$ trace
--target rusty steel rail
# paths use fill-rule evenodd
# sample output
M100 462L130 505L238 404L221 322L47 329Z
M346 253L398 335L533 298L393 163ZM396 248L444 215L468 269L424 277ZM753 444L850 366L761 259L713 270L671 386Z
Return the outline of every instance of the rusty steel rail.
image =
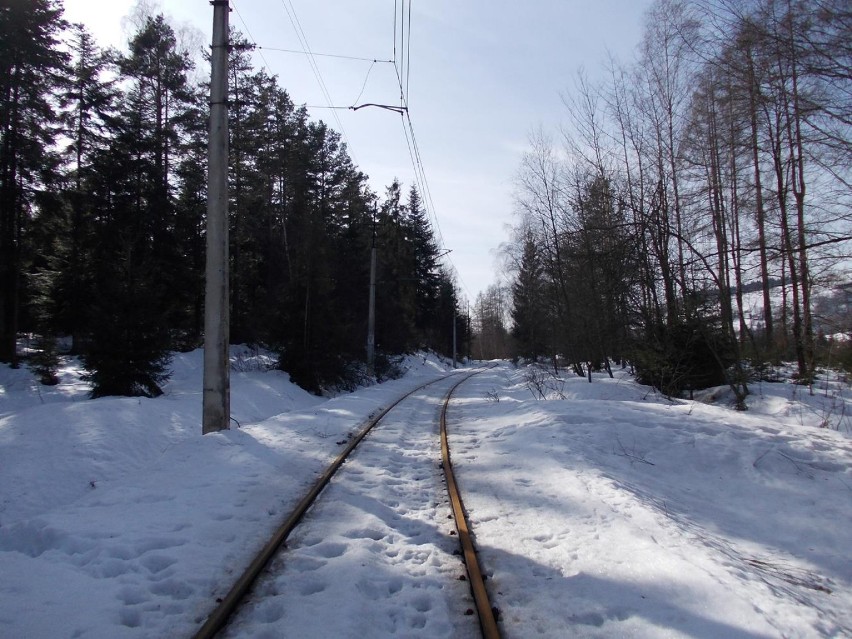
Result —
M468 522L451 463L446 425L446 415L453 392L470 377L484 371L475 371L462 379L453 386L448 393L441 412L440 423L442 462L454 518L468 576L468 581L475 603L483 639L500 639L501 635L498 628L493 607L490 602L471 536Z
M351 453L373 428L395 407L410 396L424 388L448 378L453 374L442 376L416 387L401 396L368 420L364 426L320 476L243 572L228 592L217 604L198 631L193 635L193 639L212 639L228 622L263 571L331 479ZM443 466L455 521L471 588L477 608L482 636L486 639L499 639L500 636L478 564L450 460L446 432L446 412L453 392L467 379L488 369L482 369L468 374L451 387L446 396L440 416L441 441Z
M320 493L353 450L383 417L400 403L415 393L430 385L446 379L449 375L444 375L419 386L401 396L374 416L369 419L364 427L350 442L318 479L286 519L276 530L270 539L257 554L226 595L218 603L199 630L193 635L193 639L212 639L226 624L261 573L316 499Z

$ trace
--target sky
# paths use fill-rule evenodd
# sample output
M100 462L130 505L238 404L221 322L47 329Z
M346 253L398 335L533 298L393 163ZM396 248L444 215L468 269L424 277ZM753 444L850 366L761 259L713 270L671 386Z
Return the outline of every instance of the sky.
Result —
M399 44L401 29L396 30L396 55L407 94L410 117L428 188L428 208L440 242L458 275L462 296L474 303L477 294L501 279L496 251L509 237L508 226L514 224L513 182L531 131L540 126L556 131L565 117L562 95L570 90L581 67L593 80L602 73L609 55L629 63L642 34L643 15L653 0L570 0L517 2L513 0L421 0L405 4L406 47ZM396 176L407 189L416 179L401 115L377 108L330 110L322 107L373 103L398 105L400 91L394 65L383 61L395 58L395 11L401 16L400 0L231 0L230 22L261 48L254 53L255 64L275 74L296 104L308 104L310 115L342 131L356 165L370 177L371 188L380 195ZM124 48L130 32L123 18L131 12L135 0L112 0L107 3L84 0L64 0L67 19L85 24L101 44ZM207 0L148 0L176 26L196 30L204 47L211 42L213 9ZM327 91L322 91L307 56L275 49L304 50L290 17L296 16L312 52L366 58L355 60L315 55L315 61Z

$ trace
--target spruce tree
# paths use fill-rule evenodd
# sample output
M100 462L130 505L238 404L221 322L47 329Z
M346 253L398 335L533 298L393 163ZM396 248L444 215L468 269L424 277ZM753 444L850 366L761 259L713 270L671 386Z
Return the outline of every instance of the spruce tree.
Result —
M433 348L439 348L441 328L436 322L435 310L439 294L439 283L438 263L439 249L436 243L432 229L421 201L421 196L414 185L409 191L406 213L407 238L410 243L413 263L414 301L414 324L418 345Z
M376 304L376 344L378 349L390 353L404 353L416 346L416 327L415 323L416 309L415 260L411 236L411 230L406 218L407 214L402 201L402 187L397 179L386 190L384 201L380 207L377 229L378 262Z
M63 125L69 141L64 151L66 175L63 193L65 204L61 221L62 226L56 233L53 255L57 276L52 293L55 306L55 328L62 334L71 336L71 353L81 352L87 331L87 310L93 302L92 275L93 225L93 212L86 189L94 155L105 150L111 141L110 123L114 123L118 93L113 80L107 79L108 72L114 68L111 55L99 49L90 33L81 25L73 25L69 44L71 51L68 80L63 92L61 101Z
M547 354L547 337L549 330L548 308L549 304L546 298L546 283L543 262L533 235L527 231L523 240L521 259L517 275L511 289L512 297L512 316L513 324L511 332L514 342L516 354L533 361Z
M66 57L58 48L58 37L64 24L61 18L61 5L53 0L5 0L0 11L0 361L17 365L16 340L21 317L28 247L27 238L32 216L34 195L52 178L51 174L56 160L50 157L56 138L56 117L53 98L63 80Z
M199 347L203 340L203 317L205 262L205 226L207 202L207 136L208 116L202 105L208 97L200 89L193 106L187 111L185 121L185 136L180 149L180 158L175 170L177 193L175 204L175 241L182 261L181 268L172 274L172 290L174 297L172 307L173 327L173 346L180 351Z
M146 215L146 201L141 195L140 182L149 179L152 168L144 152L145 148L139 118L128 117L117 132L110 148L97 154L88 186L91 204L96 213L92 273L94 296L91 308L90 332L83 357L93 388L92 396L117 395L160 395L160 382L167 378L168 353L170 345L164 296L168 292L156 286L154 274L161 266L154 253L150 215Z
M94 386L92 395L160 395L160 385L168 376L168 365L172 343L170 328L175 324L176 306L172 290L174 275L186 267L176 240L176 209L172 192L172 165L178 145L181 120L186 116L189 97L186 73L190 66L185 55L178 53L174 33L161 16L149 18L130 42L130 53L120 61L120 67L129 85L116 123L111 147L97 155L90 186L93 208L97 213L93 261L96 298L92 308L94 321L84 360Z

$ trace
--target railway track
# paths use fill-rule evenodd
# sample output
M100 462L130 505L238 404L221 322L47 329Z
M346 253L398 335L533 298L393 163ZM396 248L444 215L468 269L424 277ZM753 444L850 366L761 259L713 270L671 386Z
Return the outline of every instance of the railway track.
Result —
M278 623L294 632L321 616L328 636L362 636L406 634L495 638L500 636L479 565L452 467L446 429L447 411L454 390L483 369L462 375L448 375L413 389L371 418L351 440L291 512L199 628L193 639L254 636L260 618L266 632ZM354 562L361 563L356 583L342 583L338 577L342 565L349 575ZM321 600L340 602L336 610L316 610L316 593L327 591ZM438 416L440 439L435 437L436 412ZM358 447L370 433L369 446ZM440 448L441 463L434 462ZM346 472L338 472L346 462Z

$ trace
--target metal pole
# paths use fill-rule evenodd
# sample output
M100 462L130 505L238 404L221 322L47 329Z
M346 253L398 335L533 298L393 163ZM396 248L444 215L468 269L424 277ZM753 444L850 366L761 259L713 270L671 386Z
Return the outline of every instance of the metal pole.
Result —
M370 278L368 312L367 360L368 375L373 376L375 373L375 307L376 273L377 258L376 245L376 234L377 212L374 205L372 224L371 258L370 265Z
M374 233L373 244L371 250L370 275L369 300L368 321L367 352L367 359L368 375L372 376L375 372L374 362L375 358L375 303L376 281L376 267L377 257Z
M471 349L471 345L472 331L470 309L470 304L468 299L467 302L467 320L466 327L467 325L466 338L466 354L469 361L472 356Z
M456 302L454 298L453 303L453 348L452 346L453 354L453 370L457 367L456 359L457 355L457 347L456 342L457 338L456 323Z
M202 434L228 429L230 418L229 353L229 304L227 175L228 167L228 120L227 85L229 0L211 0L210 4L214 6L211 69L210 116L208 151L208 187L205 306L204 333L203 419Z

